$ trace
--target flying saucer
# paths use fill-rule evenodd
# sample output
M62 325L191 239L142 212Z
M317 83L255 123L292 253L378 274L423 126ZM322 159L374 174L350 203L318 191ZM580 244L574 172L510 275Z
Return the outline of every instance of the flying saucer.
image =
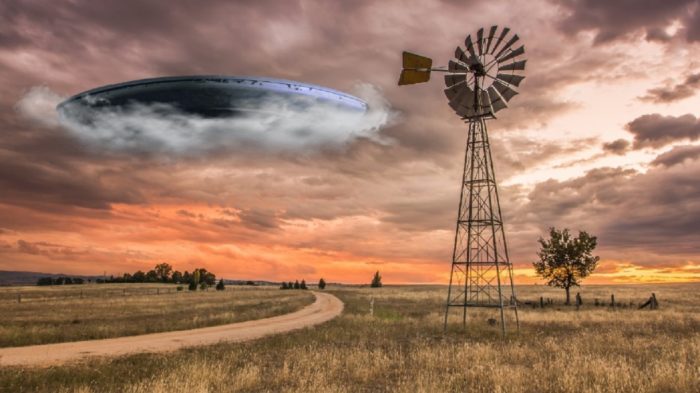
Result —
M274 112L284 107L302 111L307 108L322 109L327 107L361 114L366 112L368 108L367 103L356 97L330 88L294 81L270 78L209 75L163 77L138 80L103 86L80 93L64 101L57 106L57 110L62 116L83 121L89 118L89 114L92 110L111 109L126 109L140 105L146 105L158 108L170 108L179 112L208 118L247 115L263 112Z

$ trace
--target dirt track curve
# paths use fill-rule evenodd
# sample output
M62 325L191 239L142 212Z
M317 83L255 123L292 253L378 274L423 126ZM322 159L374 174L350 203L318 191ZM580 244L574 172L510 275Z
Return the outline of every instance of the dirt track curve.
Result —
M312 304L292 313L261 319L203 328L106 339L18 347L0 348L0 366L48 366L76 360L87 357L109 357L148 352L160 352L171 351L186 347L211 344L222 342L239 342L252 340L274 334L282 333L322 323L332 319L341 314L344 305L338 298L330 294L314 292L316 299Z

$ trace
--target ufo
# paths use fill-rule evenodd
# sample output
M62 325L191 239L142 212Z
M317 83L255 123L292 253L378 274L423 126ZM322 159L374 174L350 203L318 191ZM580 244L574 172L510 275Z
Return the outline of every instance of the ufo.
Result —
M357 97L326 87L300 82L273 78L211 75L194 75L151 78L131 81L98 87L75 95L60 103L57 107L59 114L66 118L83 122L89 122L91 113L103 110L126 110L143 105L159 109L164 108L186 114L209 118L248 116L277 111L281 108L289 108L302 111L312 108L316 110L337 109L363 115L368 109L367 103Z

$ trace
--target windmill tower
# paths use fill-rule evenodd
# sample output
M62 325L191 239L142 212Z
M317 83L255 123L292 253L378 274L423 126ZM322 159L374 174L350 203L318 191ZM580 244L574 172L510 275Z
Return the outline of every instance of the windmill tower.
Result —
M445 314L445 330L451 309L461 309L462 324L466 327L468 309L473 307L498 308L503 335L506 331L505 309L513 309L517 329L519 324L512 269L509 257L486 124L486 120L495 119L495 113L507 107L510 100L518 93L516 89L525 77L518 73L524 71L526 60L520 58L524 53L524 46L514 47L519 38L516 34L508 37L510 29L506 27L499 32L497 26L492 26L486 34L483 28L478 30L473 40L470 34L465 40L466 51L458 45L453 59L449 61L447 67L432 68L432 59L407 52L403 52L403 68L398 85L428 82L432 71L443 72L446 86L444 91L449 105L467 125L468 133L452 260L452 265Z

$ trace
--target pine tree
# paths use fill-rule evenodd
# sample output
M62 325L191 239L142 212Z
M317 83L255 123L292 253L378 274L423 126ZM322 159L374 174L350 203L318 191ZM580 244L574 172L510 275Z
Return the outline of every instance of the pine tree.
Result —
M294 289L300 289L300 284L298 280L296 280L294 284Z
M318 284L318 288L322 290L325 289L326 285L326 283L324 279L322 278L321 277Z
M302 279L300 286L300 289L306 290L307 288L308 290L305 280Z
M377 271L374 276L371 282L371 287L373 288L377 288L382 287L382 283L381 280L382 278L379 272L380 271Z

